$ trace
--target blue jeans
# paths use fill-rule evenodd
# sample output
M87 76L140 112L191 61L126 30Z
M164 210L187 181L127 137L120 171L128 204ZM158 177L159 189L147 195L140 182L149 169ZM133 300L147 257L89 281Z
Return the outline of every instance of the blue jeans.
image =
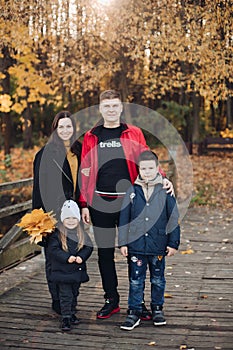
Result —
M144 299L144 292L146 276L147 266L149 266L150 275L151 291L151 305L152 311L154 306L162 306L164 302L164 296L166 281L164 276L165 264L165 260L164 256L160 261L157 256L147 255L132 254L128 256L128 265L129 279L130 287L129 285L128 308L132 310L142 311L142 303Z

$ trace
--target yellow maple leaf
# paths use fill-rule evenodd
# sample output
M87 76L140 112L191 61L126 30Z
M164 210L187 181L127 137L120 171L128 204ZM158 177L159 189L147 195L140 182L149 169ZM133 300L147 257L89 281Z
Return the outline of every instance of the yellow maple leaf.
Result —
M173 296L171 294L167 293L165 293L164 296L166 298L173 298Z
M179 252L183 255L186 254L193 254L194 252L194 250L190 249L187 250Z
M38 209L35 209L30 213L25 214L21 219L22 220L18 223L16 225L23 228L23 231L25 231L31 236L30 238L30 242L34 242L37 243L41 241L42 241L43 236L47 236L47 234L52 233L55 228L55 226L57 222L52 211L47 213L44 212L42 208Z

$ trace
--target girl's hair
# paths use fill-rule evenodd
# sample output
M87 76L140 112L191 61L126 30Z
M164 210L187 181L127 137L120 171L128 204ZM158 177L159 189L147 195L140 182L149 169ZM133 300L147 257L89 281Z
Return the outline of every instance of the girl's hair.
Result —
M49 142L52 143L56 144L59 147L63 146L63 142L59 137L57 133L58 124L60 119L67 118L68 118L71 120L74 132L70 140L71 150L72 152L76 154L75 150L76 132L76 123L73 117L69 111L64 110L57 113L53 120L51 128L51 136Z
M67 230L63 224L61 223L59 226L59 234L62 246L62 249L67 252L68 251L67 238ZM81 227L80 222L77 227L77 236L78 240L77 249L78 251L82 249L84 245L84 233Z

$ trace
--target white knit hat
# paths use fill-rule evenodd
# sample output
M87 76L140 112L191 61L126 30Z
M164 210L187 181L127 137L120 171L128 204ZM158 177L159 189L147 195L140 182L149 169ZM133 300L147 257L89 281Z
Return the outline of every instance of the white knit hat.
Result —
M74 217L77 218L80 222L80 211L78 206L76 202L72 200L66 200L63 205L61 211L61 216L60 216L62 223L64 220L65 219L70 217Z

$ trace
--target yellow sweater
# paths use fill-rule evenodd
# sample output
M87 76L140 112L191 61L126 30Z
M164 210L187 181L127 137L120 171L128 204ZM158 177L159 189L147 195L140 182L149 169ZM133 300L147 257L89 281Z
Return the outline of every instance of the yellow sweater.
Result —
M67 153L67 159L70 166L71 172L74 188L74 192L75 194L77 182L78 166L78 160L77 156L73 153L71 152L70 147L70 143L68 143L64 142Z

